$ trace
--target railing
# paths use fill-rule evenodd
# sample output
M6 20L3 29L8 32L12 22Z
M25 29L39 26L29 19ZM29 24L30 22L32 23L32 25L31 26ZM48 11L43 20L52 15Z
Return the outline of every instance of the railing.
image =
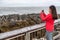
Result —
M45 26L44 28L45 24L46 23L40 23L42 24L38 24L33 26L26 27L24 28L11 31L10 32L0 33L0 40L15 40L13 39L20 40L18 39L22 40L19 38L22 38L24 40L32 40L31 34L32 35L33 35L35 31L36 33L35 34L37 35L38 31L42 31L40 32L43 37L45 34L44 32L43 36L41 32L45 31ZM55 21L55 25L59 24L60 20L60 19L59 19ZM41 30L44 29L43 31ZM40 36L40 38L41 38L41 37Z

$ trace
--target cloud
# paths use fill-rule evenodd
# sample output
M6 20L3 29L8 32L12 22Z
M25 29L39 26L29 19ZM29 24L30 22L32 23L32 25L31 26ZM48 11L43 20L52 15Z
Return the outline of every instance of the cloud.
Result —
M3 6L44 6L55 5L60 6L59 3L60 5L60 0L0 0L0 7Z

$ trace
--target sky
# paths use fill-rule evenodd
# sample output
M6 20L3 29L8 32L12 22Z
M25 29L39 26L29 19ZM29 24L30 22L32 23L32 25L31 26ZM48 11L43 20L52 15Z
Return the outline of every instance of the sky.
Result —
M60 6L60 0L0 0L0 7L28 7L26 6L31 7L29 6L33 7L37 7L44 6L48 6L53 5Z

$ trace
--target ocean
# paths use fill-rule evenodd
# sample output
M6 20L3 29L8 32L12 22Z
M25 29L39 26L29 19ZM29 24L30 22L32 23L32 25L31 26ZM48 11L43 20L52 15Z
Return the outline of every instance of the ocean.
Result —
M47 15L49 10L48 9L50 8L46 7L0 7L0 15L4 15L15 14L20 14L18 15L26 14L39 13L42 11L40 10L44 10ZM56 7L58 15L60 12L60 7Z

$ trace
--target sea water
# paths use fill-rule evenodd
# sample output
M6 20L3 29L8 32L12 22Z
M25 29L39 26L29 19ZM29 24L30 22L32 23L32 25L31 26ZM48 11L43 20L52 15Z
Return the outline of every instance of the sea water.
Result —
M49 8L47 7L0 7L0 15L4 15L15 14L20 14L20 15L25 14L29 14L36 13L40 13L43 9L45 13L48 14L49 12ZM56 7L58 15L60 12L60 7Z

